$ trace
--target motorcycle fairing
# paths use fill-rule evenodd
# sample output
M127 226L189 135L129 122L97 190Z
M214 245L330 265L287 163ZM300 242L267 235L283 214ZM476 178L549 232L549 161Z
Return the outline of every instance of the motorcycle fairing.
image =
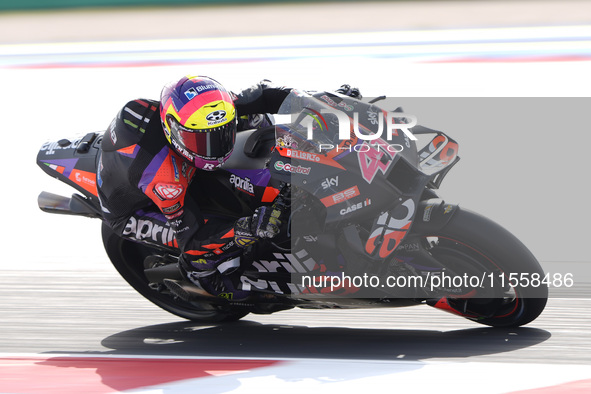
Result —
M458 153L458 143L443 133L438 132L436 136L422 149L419 151L420 167L424 173L431 175L442 170L456 160Z
M67 140L54 141L43 144L37 156L37 164L48 174L70 185L83 194L94 203L98 204L96 171L97 161L102 136L98 133L88 133L83 137L75 139L71 141Z
M323 218L324 227L319 231L300 215L291 221L292 235L292 250L297 250L296 246L303 239L313 239L332 234L335 239L339 231L348 226L357 233L354 238L361 240L364 256L354 253L342 253L341 259L357 266L367 266L390 257L411 231L425 188L433 186L433 179L439 176L439 182L451 166L457 162L457 143L439 131L429 144L421 150L418 157L411 154L416 151L416 145L404 135L393 135L393 141L386 141L380 138L365 142L351 131L350 139L342 141L329 152L319 152L318 146L330 139L322 131L330 127L326 120L317 118L323 104L311 103L316 98L309 97L308 101L298 97L305 113L315 107L316 122L315 136L319 139L308 140L302 133L309 130L302 128L299 124L276 127L278 145L269 164L272 177L291 184L319 201L317 211L307 216ZM389 149L391 143L407 147L407 152L395 152ZM313 256L320 263L329 257L321 255ZM356 102L356 108L362 110L367 109ZM285 169L289 163L289 174Z
M198 174L190 187L204 212L236 217L252 214L252 210L263 203L270 203L279 192L281 182L288 182L317 201L316 210L298 217L311 217L326 226L311 225L307 219L299 223L296 215L292 215L292 253L283 253L280 261L277 253L259 259L252 264L258 273L249 280L258 284L258 290L266 289L273 293L311 295L317 293L314 289L298 286L293 274L318 273L329 276L337 274L345 269L357 270L389 257L403 241L411 229L422 192L430 178L402 152L388 151L389 143L407 144L408 140L401 135L389 142L379 139L370 143L362 140L351 131L349 139L342 141L332 151L319 153L314 141L306 140L288 126L276 126L276 147L272 153L266 167L260 165L270 157L266 153L253 158L243 152L256 135L248 131L239 133L233 158L220 171ZM95 195L76 179L77 171L95 171L100 138L95 134L67 144L62 142L65 148L54 149L49 160L42 156L45 150L40 151L38 161L59 175L67 183L72 182L76 188L91 197ZM440 170L453 161L446 153L453 147L452 141L438 135L429 146L421 151L425 166ZM355 237L361 245L355 252L338 235L343 228L356 232ZM343 250L336 256L317 255L318 250L335 250L338 242ZM342 288L337 291L341 295L351 295L360 289ZM210 196L228 195L230 200L210 197L207 201L199 200L206 194ZM307 240L314 239L305 249L296 244ZM357 109L364 110L362 104L356 103ZM198 189L206 189L209 193L200 193ZM276 268L275 272L269 268L269 263Z

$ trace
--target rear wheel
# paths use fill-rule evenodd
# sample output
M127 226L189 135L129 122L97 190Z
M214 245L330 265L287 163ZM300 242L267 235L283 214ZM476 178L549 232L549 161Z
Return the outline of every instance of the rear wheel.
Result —
M467 210L457 209L450 221L441 229L424 238L428 252L447 268L448 276L475 278L474 282L479 284L475 287L467 288L463 294L450 293L438 300L431 300L430 305L456 313L481 324L498 327L509 327L525 325L538 317L546 305L549 290L543 283L544 273L536 258L518 239L502 227L487 218Z
M144 274L144 259L151 255L162 254L161 250L142 243L134 242L119 236L109 227L103 223L102 228L102 238L107 253L112 263L121 276L139 293L154 304L167 311L178 316L197 322L208 323L235 321L245 316L248 312L241 310L229 310L203 302L187 302L167 292L158 291L151 288L148 280Z

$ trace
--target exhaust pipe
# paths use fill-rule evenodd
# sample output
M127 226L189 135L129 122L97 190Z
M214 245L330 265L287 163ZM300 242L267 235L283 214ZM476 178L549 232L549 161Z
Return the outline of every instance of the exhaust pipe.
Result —
M218 299L203 289L192 283L171 279L164 279L163 282L164 284L172 294L181 299L188 302L196 299L203 298L207 298L210 302L213 298L214 301Z

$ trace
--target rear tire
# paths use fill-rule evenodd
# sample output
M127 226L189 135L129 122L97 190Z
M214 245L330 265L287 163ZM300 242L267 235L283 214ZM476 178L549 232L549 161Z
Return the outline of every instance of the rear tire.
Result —
M121 276L141 295L159 307L175 315L200 323L213 323L233 321L238 320L249 313L242 310L228 310L202 302L187 302L168 294L157 291L149 287L149 283L144 274L144 259L150 255L162 254L162 250L143 243L136 242L120 237L107 225L103 222L102 229L102 236L105 249L112 263Z
M422 235L438 239L429 251L436 258L445 264L469 264L483 275L488 275L492 273L492 277L497 278L501 275L506 288L500 289L499 281L497 291L502 291L503 297L473 299L469 301L461 298L448 298L449 304L457 310L459 305L471 311L470 316L463 315L469 319L482 324L497 327L515 327L527 324L537 318L543 311L548 297L548 288L545 284L529 285L519 281L516 287L508 286L510 273L518 278L522 276L544 279L544 273L538 261L522 242L504 228L487 218L476 213L458 208L449 221L441 230ZM488 309L486 313L479 316L479 312Z

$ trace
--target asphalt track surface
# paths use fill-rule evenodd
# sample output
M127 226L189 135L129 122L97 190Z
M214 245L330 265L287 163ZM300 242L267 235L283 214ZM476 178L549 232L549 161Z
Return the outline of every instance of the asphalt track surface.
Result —
M91 256L82 268L73 268L86 248L70 244L69 251L47 251L47 245L56 245L54 240L44 242L43 256L34 261L22 254L11 253L4 258L0 279L0 351L4 354L83 355L120 356L124 355L230 357L282 359L287 358L361 360L459 362L538 364L591 365L591 280L582 273L575 289L555 289L543 314L533 323L518 329L491 329L425 306L395 309L343 311L315 311L291 310L267 316L249 315L238 322L212 326L205 326L182 320L159 309L134 292L116 273L95 245L87 248ZM470 20L458 16L459 1L441 8L439 3L432 4L424 19L401 18L401 28L422 28L515 25L570 24L588 23L591 12L583 12L590 4L583 2L563 2L566 8L576 5L581 12L566 12L552 3L546 3L534 13L519 12L529 9L528 2L516 2L510 12L504 12L490 3L483 4ZM9 43L155 38L136 36L132 30L85 29L94 33L72 37L71 31L47 28L44 36L39 30L23 29L22 18L39 26L63 18L64 26L81 17L74 11L23 16L18 13L0 15L0 19L16 22L9 33L28 30L30 34L18 34L9 39ZM42 224L55 223L55 235L69 238L68 220L72 219L73 227L97 237L98 223L90 225L71 218L53 218ZM99 11L87 20L90 25L121 17L154 18L153 11L128 11L113 12ZM314 9L292 8L290 12L315 18L335 13L331 6L318 6ZM375 26L378 30L391 29L390 20L378 11ZM404 4L397 10L402 15L424 10L424 4L413 6ZM550 270L569 271L562 263L545 265ZM249 24L252 34L265 34L258 24ZM301 32L301 27L283 25L284 29ZM10 243L4 236L3 249L9 249ZM171 37L183 37L183 31L176 31ZM357 5L350 5L352 12L360 12ZM454 16L442 18L444 10ZM337 31L354 31L348 26ZM0 30L10 25L0 22ZM533 374L525 378L535 382ZM261 12L258 6L249 10ZM210 10L201 10L200 17ZM396 7L393 3L382 7ZM268 8L264 12L277 12ZM214 32L218 37L224 32ZM1 34L5 43L7 35Z
M381 310L338 311L334 310L307 311L295 309L266 316L249 315L238 322L212 326L204 326L176 318L154 306L137 294L114 272L59 271L5 271L0 279L3 295L0 347L4 353L24 353L185 356L291 358L319 358L410 361L475 361L525 363L589 364L591 347L589 299L551 298L545 312L533 323L520 329L491 329L426 306Z

